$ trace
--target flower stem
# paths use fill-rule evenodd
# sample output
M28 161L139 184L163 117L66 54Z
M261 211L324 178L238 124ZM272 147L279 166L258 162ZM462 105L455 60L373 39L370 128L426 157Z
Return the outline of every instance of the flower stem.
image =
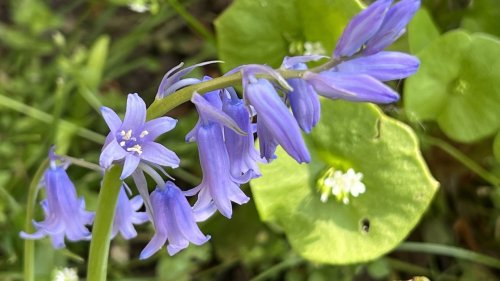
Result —
M34 230L32 225L32 221L34 216L34 211L38 189L39 184L44 173L48 166L49 162L47 158L39 167L36 172L30 184L28 194L28 198L26 210L25 227L25 233L32 233ZM30 239L24 239L24 281L34 281L35 263L34 259L35 253L35 241Z
M215 39L213 34L198 20L188 12L184 6L180 4L177 0L168 0L168 2L173 9L186 21L188 25L192 28L208 42L213 45L215 45Z
M113 166L110 170L106 171L98 198L97 208L89 254L87 273L87 280L92 281L104 281L107 277L107 268L109 252L111 231L119 192L122 184L120 178L121 170L121 166Z
M162 116L171 110L185 102L189 101L195 92L202 94L219 89L241 84L242 76L241 72L237 72L233 74L216 78L196 84L188 86L179 90L164 98L155 100L150 106L147 111L147 119L150 120ZM316 72L321 72L332 68L346 60L343 58L341 59L331 59L324 64L309 70L299 71L297 70L275 69L284 79L297 78L302 78L307 71ZM274 80L274 78L268 75L260 75L268 79Z
M495 175L490 173L460 151L451 145L444 141L440 139L429 136L424 136L426 137L422 137L422 141L427 143L438 147L460 162L465 166L485 180L494 186L500 186L500 179Z
M300 257L294 257L290 258L283 261L269 268L255 277L250 280L253 281L260 281L267 280L271 277L283 270L287 269L305 262L305 260Z

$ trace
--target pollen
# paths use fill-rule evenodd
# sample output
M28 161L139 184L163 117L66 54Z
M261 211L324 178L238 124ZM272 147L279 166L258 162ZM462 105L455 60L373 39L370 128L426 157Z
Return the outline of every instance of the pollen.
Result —
M120 133L120 136L121 134L123 140L127 141L131 139L132 137L132 131L130 128L126 133L123 129Z
M126 143L125 141L122 141L118 144L120 144L120 146L124 147Z
M141 132L140 137L141 138L143 138L149 134L150 133L146 130L145 130Z
M126 149L129 152L135 152L140 155L142 154L142 148L139 144L135 144L135 145Z

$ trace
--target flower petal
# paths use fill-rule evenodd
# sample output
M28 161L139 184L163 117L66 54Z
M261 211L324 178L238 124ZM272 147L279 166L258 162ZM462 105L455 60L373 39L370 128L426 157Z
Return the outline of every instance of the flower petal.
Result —
M386 14L393 0L378 0L355 16L348 24L337 43L334 53L334 57L349 57L356 53L378 30L382 24Z
M145 124L142 130L142 131L146 131L149 133L148 134L145 138L152 141L156 139L159 136L171 130L176 126L177 122L177 120L169 117L160 117L147 122Z
M381 81L387 81L401 79L408 77L416 72L420 63L418 58L404 53L396 52L380 52L370 56L366 56L350 60L339 64L336 68L339 72L347 74L364 74L369 75Z
M112 134L115 134L120 128L122 124L122 121L114 111L108 107L102 106L100 109L102 116L109 128Z
M132 94L129 94L127 100L127 106L125 115L123 123L121 129L126 131L131 130L135 131L140 129L144 125L146 118L146 106L142 98L136 93Z
M140 160L140 158L132 154L128 154L125 158L125 159L122 172L120 179L123 180L132 174L137 168L139 164Z
M147 142L142 145L142 153L140 157L144 160L156 164L164 166L168 166L173 168L177 168L179 166L180 160L176 154L162 145L154 142Z
M167 240L167 236L165 234L156 232L152 239L150 241L142 251L141 251L139 259L142 260L146 259L150 257L154 254L161 249Z
M105 169L109 168L113 161L120 160L129 155L116 141L114 138L108 145L104 147L102 152L101 153L99 161L100 166L104 168Z
M332 99L343 99L352 101L380 103L382 104L396 102L399 98L399 94L386 85L372 77L367 75L344 74L332 72L324 72L324 73L313 75L314 77L309 80L314 87L315 87L319 94ZM309 75L305 75L304 79L310 79Z

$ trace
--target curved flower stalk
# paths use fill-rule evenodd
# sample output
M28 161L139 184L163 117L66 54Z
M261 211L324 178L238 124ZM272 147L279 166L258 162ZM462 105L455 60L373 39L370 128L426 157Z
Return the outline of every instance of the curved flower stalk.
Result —
M50 166L46 171L44 175L44 187L46 191L47 199L43 200L41 203L45 216L45 220L41 222L32 221L37 232L30 234L21 231L20 236L25 239L40 239L46 236L50 236L52 241L53 247L57 249L65 247L64 237L71 241L90 240L91 234L85 225L91 225L94 218L94 213L85 210L85 202L83 198L78 198L75 187L69 178L64 168L55 162L59 159L54 153L54 147L49 152Z
M124 186L121 187L118 198L111 236L113 238L119 233L126 239L130 239L136 237L137 233L133 225L136 224L142 224L148 221L148 217L147 213L137 211L143 206L143 200L140 196L136 196L129 200L125 190Z
M195 94L191 100L195 105L200 116L200 120L195 130L189 134L194 134L198 147L203 177L201 184L185 193L190 196L198 193L198 199L193 207L195 217L197 221L202 221L207 219L218 210L227 218L231 218L232 214L232 210L231 201L241 205L248 202L249 198L239 189L239 184L243 182L247 182L249 177L253 175L252 169L238 178L233 177L230 171L230 161L224 140L222 124L226 125L226 119L233 120L219 109L220 103L219 91L215 91L202 96Z
M153 141L162 134L169 131L175 127L177 121L169 117L162 117L146 122L146 107L144 101L140 98L138 94L128 94L127 107L123 123L114 111L106 107L101 108L102 115L111 131L108 135L99 160L101 166L106 169L115 161L123 161L123 170L121 176L122 180L128 177L135 171L138 166L140 161L157 165L168 166L174 168L178 167L180 161L176 154L159 143Z
M157 188L151 194L151 201L154 212L154 216L155 234L151 240L143 250L140 255L140 259L147 259L162 248L166 241L170 241L167 247L168 254L172 256L189 245L190 242L196 245L201 245L209 240L210 236L206 236L201 232L196 223L191 207L188 202L183 193L175 184L169 181L162 187Z

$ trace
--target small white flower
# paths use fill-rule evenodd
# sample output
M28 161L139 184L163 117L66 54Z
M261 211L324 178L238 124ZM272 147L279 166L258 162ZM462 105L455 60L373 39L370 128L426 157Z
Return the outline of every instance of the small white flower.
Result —
M56 269L54 274L52 275L54 276L52 280L55 281L76 281L80 280L78 278L77 272L75 268L64 268L60 269Z
M327 172L325 177L322 183L320 183L321 199L322 203L327 201L330 190L332 195L339 201L341 201L345 204L348 204L350 201L350 196L357 197L366 191L366 188L362 181L363 175L362 173L357 173L351 168L345 173L338 170L335 171L331 169Z

